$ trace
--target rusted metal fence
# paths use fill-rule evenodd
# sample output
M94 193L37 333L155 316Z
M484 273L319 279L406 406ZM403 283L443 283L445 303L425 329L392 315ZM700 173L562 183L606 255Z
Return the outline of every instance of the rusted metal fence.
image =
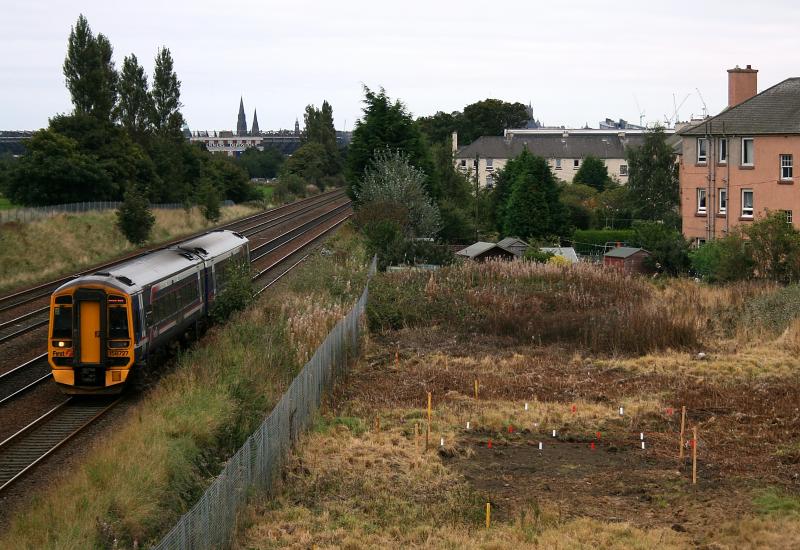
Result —
M339 379L358 350L362 327L361 318L365 310L368 297L368 282L359 299L351 311L339 321L297 376L267 418L230 459L223 470L191 510L185 514L155 548L159 550L202 550L228 547L235 528L237 511L245 502L250 488L255 487L270 492L274 489L274 483L285 462L289 450L303 430L309 426L325 392ZM370 279L376 268L376 259L373 259L369 273Z

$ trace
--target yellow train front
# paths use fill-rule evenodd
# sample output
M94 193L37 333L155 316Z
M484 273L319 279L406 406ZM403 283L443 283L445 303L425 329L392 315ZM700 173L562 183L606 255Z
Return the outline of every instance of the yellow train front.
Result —
M249 262L248 239L232 231L214 231L169 248L160 250L120 264L107 271L77 278L59 287L51 297L48 342L48 356L54 379L63 392L70 394L119 394L138 368L143 367L156 351L205 321L209 308L216 296L224 287L231 262Z

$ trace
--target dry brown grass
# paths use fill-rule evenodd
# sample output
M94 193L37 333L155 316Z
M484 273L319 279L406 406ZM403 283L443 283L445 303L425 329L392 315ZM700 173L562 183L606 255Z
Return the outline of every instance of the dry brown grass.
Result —
M23 224L17 223L0 224L0 292L66 274L113 258L135 250L116 227L114 211L104 211L79 214L62 214ZM157 210L153 212L156 219L150 242L154 244L203 230L210 227L197 208L189 210ZM247 206L222 207L221 223L255 213L257 209Z

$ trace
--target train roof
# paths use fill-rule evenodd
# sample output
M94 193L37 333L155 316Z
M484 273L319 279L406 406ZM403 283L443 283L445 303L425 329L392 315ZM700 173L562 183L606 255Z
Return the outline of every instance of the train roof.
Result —
M149 253L87 276L77 278L61 286L58 290L90 282L106 284L130 294L138 292L144 287L180 273L188 269L201 267L203 260L208 260L237 248L247 242L246 238L233 232L220 230L211 232L170 247Z

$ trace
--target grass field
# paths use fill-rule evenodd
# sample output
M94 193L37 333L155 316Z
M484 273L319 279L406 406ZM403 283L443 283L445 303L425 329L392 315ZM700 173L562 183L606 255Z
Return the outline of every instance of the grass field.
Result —
M4 210L13 208L17 207L13 204L12 204L10 200L0 195L0 210Z
M800 546L800 497L797 466L800 460L798 325L788 312L797 288L752 284L713 288L681 280L657 288L644 281L583 267L565 268L527 264L466 264L431 273L412 272L377 276L373 283L368 315L372 333L364 356L291 460L283 493L277 499L259 499L242 518L237 548L352 548L393 547L478 548L791 548ZM687 406L687 427L698 427L698 484L692 484L689 437L684 439L684 460L678 460L681 407ZM425 450L427 391L432 397L430 448ZM493 526L485 528L485 503L491 504Z
M177 363L110 434L98 439L80 467L64 472L63 478L51 480L47 489L22 510L17 510L7 531L0 535L0 548L145 548L156 542L196 500L227 459L263 419L291 381L310 350L316 347L339 318L352 306L366 279L366 261L360 241L346 226L325 242L325 254L315 253L298 271L265 294L257 303L224 326L213 328L201 342L179 356Z
M8 223L0 225L0 293L19 287L54 278L128 253L136 249L124 237L115 225L115 211L63 214L25 223ZM188 211L182 210L153 210L156 221L149 241L153 244L166 241L210 227L197 208ZM246 206L222 207L221 223L254 213L256 209Z

